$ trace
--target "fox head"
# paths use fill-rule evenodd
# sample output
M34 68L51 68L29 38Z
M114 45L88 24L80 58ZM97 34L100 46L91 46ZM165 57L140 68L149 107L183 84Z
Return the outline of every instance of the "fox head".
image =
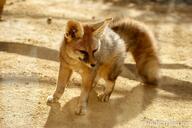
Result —
M104 34L105 30L105 29L112 19L113 18L110 18L103 21L93 24L84 24L84 25L77 21L71 20L70 19L67 23L65 34L65 42L68 48L68 55L74 59L75 59L84 63L88 66L91 67L95 67L97 61L95 57L95 55L100 49L100 43L101 45L100 39L103 34Z

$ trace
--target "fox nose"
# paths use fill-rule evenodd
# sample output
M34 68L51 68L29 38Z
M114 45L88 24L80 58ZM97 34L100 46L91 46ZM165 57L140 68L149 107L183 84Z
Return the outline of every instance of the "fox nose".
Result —
M91 64L90 63L91 67L95 67L96 64Z

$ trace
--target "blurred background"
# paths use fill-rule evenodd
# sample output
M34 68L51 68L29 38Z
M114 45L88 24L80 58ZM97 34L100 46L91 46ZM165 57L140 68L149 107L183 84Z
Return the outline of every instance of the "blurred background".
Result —
M37 128L41 127L64 128L74 128L78 127L83 128L113 128L148 128L152 127L159 128L192 128L192 0L5 0L0 0L0 128L27 128L32 127ZM161 61L161 71L162 77L160 81L160 85L156 87L145 86L140 83L135 70L135 64L129 53L126 59L123 72L117 80L114 92L109 103L99 103L96 97L97 93L101 91L102 81L97 88L92 91L89 104L89 111L87 115L83 117L74 116L74 111L80 91L80 87L81 77L76 73L74 73L70 83L59 103L50 107L46 105L46 98L54 91L57 80L57 76L59 67L58 56L59 47L64 35L65 25L68 19L73 19L78 20L84 23L116 16L130 17L145 23L154 34L157 41L159 54Z

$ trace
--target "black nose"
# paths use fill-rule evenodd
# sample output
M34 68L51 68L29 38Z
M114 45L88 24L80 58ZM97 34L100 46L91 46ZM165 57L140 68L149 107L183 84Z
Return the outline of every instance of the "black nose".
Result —
M91 64L90 63L91 67L95 67L95 64Z

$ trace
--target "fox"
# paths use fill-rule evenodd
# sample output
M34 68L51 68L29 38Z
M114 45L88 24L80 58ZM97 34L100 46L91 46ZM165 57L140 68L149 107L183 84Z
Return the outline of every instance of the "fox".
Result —
M159 74L159 59L156 46L156 42L154 37L151 31L143 24L138 21L128 18L117 19L109 18L105 18L107 19L94 23L82 23L75 20L71 20L67 21L64 37L63 41L60 48L60 55L59 53L60 63L57 85L53 95L48 96L47 103L59 102L58 101L64 92L73 71L77 72L81 75L82 79L81 91L76 108L75 109L75 114L80 115L85 115L87 112L88 99L90 91L97 85L97 83L101 78L105 80L105 87L104 91L100 94L98 94L98 100L102 102L106 102L110 100L109 99L114 89L115 83L117 78L121 73L125 58L128 51L130 51L136 63L136 67L139 74L145 83L154 84L154 85L158 84Z

